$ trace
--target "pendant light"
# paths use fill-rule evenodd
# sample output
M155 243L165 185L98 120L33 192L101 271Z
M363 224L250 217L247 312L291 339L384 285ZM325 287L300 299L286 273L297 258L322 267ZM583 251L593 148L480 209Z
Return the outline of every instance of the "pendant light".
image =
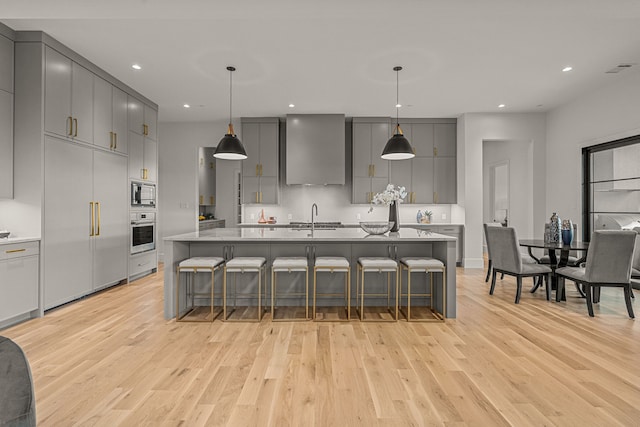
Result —
M396 73L397 80L396 84L397 88L396 117L396 125L394 130L394 134L387 142L382 153L381 158L385 160L402 160L414 158L415 156L413 149L409 141L404 136L399 124L398 113L400 107L399 100L399 71L403 69L400 65L393 68Z
M229 123L227 132L218 144L213 155L215 158L229 160L242 160L247 158L246 152L241 142L237 137L234 132L232 121L232 72L236 70L236 68L232 66L225 67L230 73L230 94Z

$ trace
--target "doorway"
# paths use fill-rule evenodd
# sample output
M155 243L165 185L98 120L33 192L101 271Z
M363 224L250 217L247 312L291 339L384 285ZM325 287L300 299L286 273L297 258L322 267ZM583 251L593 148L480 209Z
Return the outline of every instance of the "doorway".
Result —
M490 212L492 213L491 222L499 223L505 227L509 225L509 175L509 161L505 161L500 163L492 165L490 168Z

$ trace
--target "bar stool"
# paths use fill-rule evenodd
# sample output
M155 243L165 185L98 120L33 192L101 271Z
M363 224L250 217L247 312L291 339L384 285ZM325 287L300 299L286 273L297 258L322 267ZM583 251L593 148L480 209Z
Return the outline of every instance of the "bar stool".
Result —
M180 262L176 270L176 321L208 321L205 319L186 319L186 316L194 312L197 308L194 304L194 299L197 297L203 298L204 297L210 298L211 316L211 323L220 315L219 311L214 317L214 307L215 271L220 269L224 263L224 259L217 257L193 257ZM207 272L211 274L211 288L210 293L196 293L194 290L194 281L195 277L191 276L193 280L187 280L186 295L187 299L191 294L191 308L185 313L180 316L180 272L197 274L199 272Z
M405 257L400 260L401 275L400 276L400 289L402 293L402 271L407 270L407 294L401 294L402 297L407 296L407 309L406 313L400 308L407 321L415 321L430 322L439 321L444 322L446 315L446 269L445 265L442 261L428 257L423 258L417 257ZM430 308L435 318L415 319L411 319L411 297L428 297L430 300ZM429 273L429 293L411 293L411 273ZM438 312L434 310L433 299L433 272L438 273L442 273L442 288L441 292L442 300L442 312Z
M314 262L313 279L313 308L312 313L314 321L333 321L333 319L328 319L318 320L316 316L317 297L345 296L346 319L337 319L344 321L350 321L350 279L351 281L349 261L343 257L317 257ZM317 293L317 272L345 273L345 289L344 293Z
M395 322L398 318L398 281L399 272L398 263L393 259L385 257L359 257L357 267L357 300L360 299L360 303L359 316L361 321L390 321ZM384 319L366 319L364 316L364 296L377 297L387 296L387 308L392 317L390 320ZM387 273L387 293L365 293L365 272ZM395 302L392 310L390 305L391 297L391 282L390 277L391 273L395 273L395 285L394 294Z
M263 290L262 288L264 283L264 292L266 297L266 259L262 257L236 257L226 262L224 269L223 302L223 321L253 321L257 322L261 321L263 312L262 305ZM236 303L238 298L257 298L257 320L243 319L231 319L230 315L235 311L237 307ZM258 273L258 280L257 293L246 292L242 293L237 293L237 273ZM227 315L227 302L228 284L227 279L228 273L234 273L234 303L232 312Z
M277 257L272 263L272 269L271 282L272 286L271 293L271 313L272 321L301 320L309 320L308 311L308 261L306 257ZM298 318L286 319L275 319L275 313L277 301L277 290L276 273L285 272L291 273L294 272L304 272L305 282L304 292L288 292L284 293L285 297L296 297L304 295L305 299L305 317L302 319Z

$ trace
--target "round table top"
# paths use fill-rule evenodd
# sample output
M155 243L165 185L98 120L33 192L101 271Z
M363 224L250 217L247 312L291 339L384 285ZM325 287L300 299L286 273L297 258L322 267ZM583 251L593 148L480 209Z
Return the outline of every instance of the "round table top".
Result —
M523 239L519 241L520 246L530 247L537 248L548 249L571 250L584 251L588 250L589 242L583 241L572 241L570 245L565 245L561 242L545 242L544 239Z

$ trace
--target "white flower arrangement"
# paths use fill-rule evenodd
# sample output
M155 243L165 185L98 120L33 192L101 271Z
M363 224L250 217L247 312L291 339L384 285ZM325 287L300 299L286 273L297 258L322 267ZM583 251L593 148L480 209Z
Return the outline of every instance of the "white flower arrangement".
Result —
M388 184L386 188L383 192L375 194L372 200L372 204L379 205L391 205L392 202L396 202L401 203L407 195L406 190L404 186L396 186L393 184ZM372 205L369 209L370 213L373 209Z

